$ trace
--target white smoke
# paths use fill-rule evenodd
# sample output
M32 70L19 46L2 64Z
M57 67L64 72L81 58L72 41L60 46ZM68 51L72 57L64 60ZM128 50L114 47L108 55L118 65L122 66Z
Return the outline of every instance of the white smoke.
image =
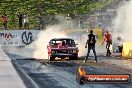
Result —
M35 49L35 50L33 54L33 57L36 58L43 59L47 59L48 57L47 46L50 40L50 39L57 38L70 38L74 39L74 36L68 36L65 32L66 29L75 25L74 24L71 19L70 21L65 20L65 17L61 17L59 16L56 18L58 18L60 22L59 23L58 25L52 25L46 28L46 30L44 30L38 34L38 38L33 44L28 47L31 47ZM85 46L85 40L75 39L75 41L78 45L79 51L79 56L83 56L86 55L86 50L84 46ZM69 31L71 30L73 29L69 29ZM80 37L79 35L78 37ZM69 22L71 23L68 23Z
M120 36L123 38L121 39L124 39L126 41L132 41L132 37L131 39L132 35L132 0L125 2L124 3L118 10L117 13L117 17L114 19L113 24L114 24L113 29L114 29L113 34L113 38L115 39Z
M36 46L34 47L35 49L33 56L35 58L43 59L47 59L48 57L47 46L50 40L50 39L57 38L67 38L68 36L61 30L63 30L61 25L54 25L47 28L47 29L39 33L38 38L34 43L35 44L30 45L32 46Z

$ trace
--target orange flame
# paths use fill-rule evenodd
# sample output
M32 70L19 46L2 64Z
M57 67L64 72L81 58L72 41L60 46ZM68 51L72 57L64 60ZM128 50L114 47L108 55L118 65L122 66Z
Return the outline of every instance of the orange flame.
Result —
M79 73L80 76L84 76L86 73L83 67L81 65L78 69Z

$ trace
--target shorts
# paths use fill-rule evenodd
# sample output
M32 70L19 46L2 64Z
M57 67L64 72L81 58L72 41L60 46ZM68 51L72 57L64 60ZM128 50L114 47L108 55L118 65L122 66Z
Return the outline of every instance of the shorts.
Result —
M112 40L108 41L107 40L107 44L113 45L112 44Z

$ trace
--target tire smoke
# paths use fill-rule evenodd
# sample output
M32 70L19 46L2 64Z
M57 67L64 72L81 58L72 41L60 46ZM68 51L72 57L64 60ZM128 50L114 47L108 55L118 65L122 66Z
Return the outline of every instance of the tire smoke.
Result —
M131 26L132 22L132 0L126 2L125 1L121 7L120 6L117 12L117 16L113 21L113 37L116 42L117 37L120 37L118 36L122 37L123 40L128 41L132 41L132 37L131 39L132 35L131 37L132 31L132 24Z
M68 38L68 36L61 30L63 30L61 25L55 25L48 27L46 30L42 31L38 34L38 39L34 42L35 43L30 46L34 46L35 50L33 56L34 58L43 59L47 59L48 57L48 55L47 46L50 40L50 39L57 38Z
M75 36L69 36L70 35L66 34L62 26L60 25L53 25L49 27L45 30L39 33L38 38L32 45L29 46L33 46L31 47L35 48L35 50L33 56L35 58L43 59L47 59L48 57L47 46L50 40L50 39L57 38L71 38L75 40L75 43L79 44L77 46L79 49L79 56L83 56L86 55L86 51L85 46L84 48L86 42L84 41L86 40L75 39ZM80 37L79 35L75 35L78 37ZM69 30L70 32L70 29Z

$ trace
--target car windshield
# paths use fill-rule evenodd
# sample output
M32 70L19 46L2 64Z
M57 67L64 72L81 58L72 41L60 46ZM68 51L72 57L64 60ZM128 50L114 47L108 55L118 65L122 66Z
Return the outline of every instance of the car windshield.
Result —
M75 44L74 40L68 39L64 39L60 40L52 40L50 41L51 45L57 45L61 43L62 43L63 40L66 44L66 45L71 46L75 46Z

